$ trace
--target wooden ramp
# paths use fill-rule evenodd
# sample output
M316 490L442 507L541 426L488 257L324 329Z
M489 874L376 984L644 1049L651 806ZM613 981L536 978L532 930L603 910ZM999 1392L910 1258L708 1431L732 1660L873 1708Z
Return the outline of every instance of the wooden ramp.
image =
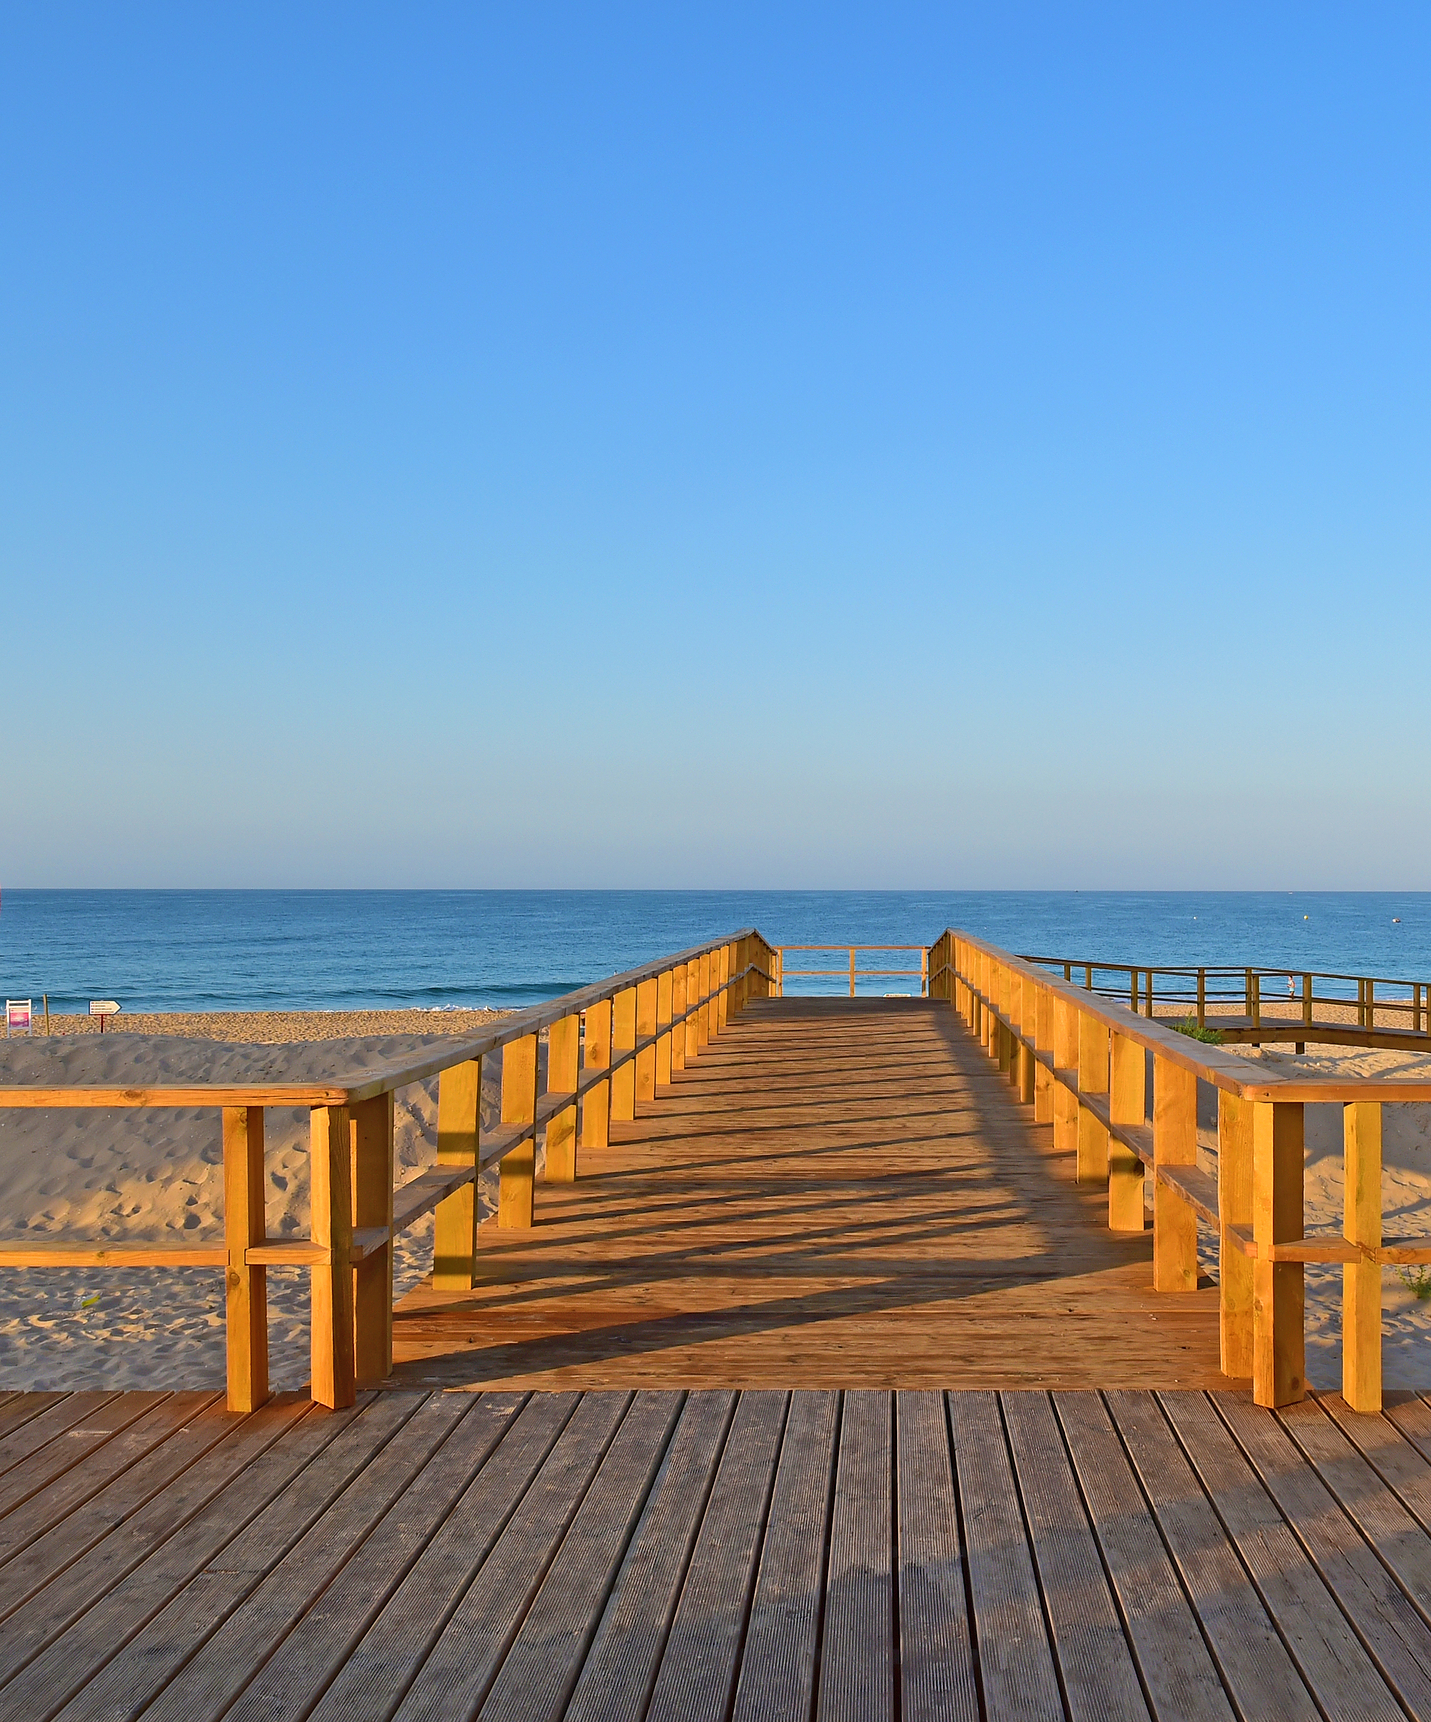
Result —
M208 1394L0 1395L0 1717L266 1719L504 1718L516 1722L669 1722L674 1719L1170 1718L1431 1717L1431 1407L1407 1397L1380 1416L1354 1416L1334 1397L1271 1413L1235 1393L713 1391L376 1393L334 1413L290 1397L243 1416Z
M1151 1235L1109 1233L1105 1191L1074 1185L1072 1157L1053 1154L1050 1126L1037 1126L947 1004L923 999L757 999L631 1123L612 1126L612 1146L582 1154L576 1184L539 1184L532 1230L481 1229L478 1286L470 1295L415 1290L394 1317L395 1384L481 1387L1072 1388L1220 1388L1216 1289L1162 1297L1151 1291Z

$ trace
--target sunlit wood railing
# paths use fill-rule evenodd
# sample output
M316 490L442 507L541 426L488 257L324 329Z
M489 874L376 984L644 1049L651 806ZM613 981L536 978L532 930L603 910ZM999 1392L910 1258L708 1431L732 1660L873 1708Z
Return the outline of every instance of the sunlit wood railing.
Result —
M610 1122L634 1119L637 1106L696 1058L748 1002L774 990L775 951L755 929L749 930L692 948L504 1018L495 1027L355 1079L288 1084L191 1084L133 1088L86 1086L0 1086L0 1108L88 1108L213 1107L221 1116L224 1174L224 1240L200 1245L59 1243L0 1247L0 1267L146 1266L222 1268L226 1275L228 1408L249 1411L269 1398L266 1268L305 1267L312 1271L311 1393L330 1408L353 1404L358 1383L385 1379L392 1367L393 1238L435 1208L434 1286L469 1290L474 1283L479 1215L477 1176L494 1162L499 1168L498 1225L533 1225L537 1136L545 1130L545 1181L574 1181L582 1154L608 1146ZM265 1219L265 1109L271 1105L310 1108L311 1226L307 1239L269 1239ZM435 1076L439 1080L437 1165L394 1190L394 1091ZM500 1124L490 1131L481 1125L482 1064L501 1053ZM548 1038L545 1084L539 1082L538 1042Z
M1382 977L1267 967L1134 965L1025 954L1020 959L1061 973L1064 980L1105 997L1127 999L1132 1012L1152 1018L1195 1018L1199 1026L1219 1029L1230 1043L1256 1043L1287 1040L1304 1044L1310 1039L1332 1044L1393 1046L1405 1049L1431 1048L1431 984Z
M843 981L848 977L848 997L856 998L858 981L902 977L920 979L920 997L927 993L928 948L917 945L890 945L800 944L775 947L775 974L776 996L785 996L785 982L789 979L835 978ZM838 968L787 968L785 960L785 952L823 953L836 951L846 953L848 962ZM861 952L891 953L917 951L920 958L920 967L882 968L858 967L857 958Z
M1383 1238L1381 1109L1385 1103L1431 1103L1431 1081L1409 1079L1309 1077L1262 1067L1193 1039L983 941L949 929L930 947L929 994L949 1000L1040 1123L1051 1123L1055 1147L1074 1156L1078 1181L1107 1184L1110 1228L1143 1231L1145 1179L1153 1182L1153 1280L1157 1291L1190 1292L1198 1285L1197 1222L1203 1220L1217 1232L1222 1370L1231 1377L1251 1377L1257 1404L1279 1406L1305 1397L1304 1269L1307 1262L1343 1264L1343 1395L1354 1410L1381 1409L1382 1265L1431 1263L1431 1237ZM1341 1235L1304 1236L1303 1108L1313 1102L1344 1107L1345 1208ZM1197 1167L1198 1082L1213 1084L1218 1096L1218 1176ZM1146 1077L1148 1052L1154 1056L1151 1106Z

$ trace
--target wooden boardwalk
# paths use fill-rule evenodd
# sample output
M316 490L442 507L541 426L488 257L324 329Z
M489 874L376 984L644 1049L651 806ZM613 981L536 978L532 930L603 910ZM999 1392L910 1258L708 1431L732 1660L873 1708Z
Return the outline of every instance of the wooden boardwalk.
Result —
M37 1722L50 1718L504 1718L516 1722L698 1719L1155 1718L1431 1717L1431 1406L1407 1397L1378 1417L1352 1415L1333 1397L1269 1413L1238 1393L709 1391L375 1392L334 1413L289 1396L242 1416L205 1393L0 1396L0 1718Z
M395 1384L484 1387L698 1387L1220 1388L1216 1289L1162 1297L1151 1290L1151 1235L1109 1233L1105 1191L1074 1185L1072 1156L1053 1154L1050 1126L1036 1126L955 1014L939 1000L758 999L629 1124L612 1124L612 1146L583 1154L576 1184L539 1185L531 1231L481 1228L479 1287L469 1295L418 1289L400 1304L394 1320Z

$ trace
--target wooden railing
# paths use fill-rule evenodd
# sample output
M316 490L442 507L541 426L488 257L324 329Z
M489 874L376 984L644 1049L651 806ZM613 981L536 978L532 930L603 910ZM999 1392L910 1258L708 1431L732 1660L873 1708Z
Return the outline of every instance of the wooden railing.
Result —
M1343 1263L1343 1396L1355 1410L1381 1409L1382 1264L1431 1264L1431 1236L1384 1239L1381 1188L1383 1103L1431 1102L1431 1082L1388 1078L1311 1078L1262 1066L1196 1041L983 941L949 929L930 949L929 994L949 1000L1041 1123L1051 1123L1056 1147L1074 1155L1078 1179L1107 1185L1110 1228L1143 1231L1145 1177L1153 1180L1153 1278L1157 1291L1191 1292L1198 1284L1197 1223L1200 1217L1217 1232L1222 1370L1231 1377L1251 1376L1256 1403L1276 1407L1306 1395L1303 1271L1306 1263ZM1303 1107L1310 1102L1344 1106L1345 1217L1340 1235L1304 1236ZM1218 1170L1216 1179L1197 1167L1198 1082L1212 1083L1218 1096ZM1151 1108L1146 1090L1146 1053L1154 1054Z
M0 1088L0 1108L212 1107L222 1115L225 1239L210 1245L93 1245L0 1246L0 1267L109 1266L213 1267L227 1274L227 1401L231 1410L250 1411L268 1398L266 1267L308 1267L312 1274L311 1393L330 1408L353 1404L358 1383L382 1380L392 1368L393 1238L435 1208L434 1286L469 1290L474 1283L481 1169L499 1165L498 1225L525 1228L533 1224L536 1138L545 1129L545 1181L566 1183L577 1177L579 1153L607 1146L610 1122L634 1119L636 1106L696 1057L750 999L773 991L774 949L751 928L729 938L692 948L507 1017L493 1028L355 1079L292 1084L191 1084L145 1088L11 1086ZM307 1239L269 1239L265 1224L264 1113L267 1106L310 1107L311 1227ZM439 1079L437 1165L394 1190L394 1090L435 1076ZM492 1131L481 1127L482 1062L501 1051L501 1124ZM539 1083L538 1040L549 1037L545 1086Z
M1379 977L1281 968L1222 966L1144 966L1025 954L1020 959L1061 973L1064 980L1105 997L1126 998L1135 1015L1195 1018L1199 1026L1219 1029L1230 1042L1300 1041L1315 1040L1335 1044L1395 1046L1410 1049L1431 1046L1431 984Z
M857 997L857 980L897 977L919 978L920 982L920 996L925 996L927 989L928 967L928 947L916 945L888 945L800 944L775 947L775 966L776 996L784 996L784 984L787 979L831 978L848 979L848 997ZM803 952L846 952L849 964L836 969L792 969L785 966L786 951ZM857 968L857 954L861 952L891 952L918 951L921 965L917 968Z

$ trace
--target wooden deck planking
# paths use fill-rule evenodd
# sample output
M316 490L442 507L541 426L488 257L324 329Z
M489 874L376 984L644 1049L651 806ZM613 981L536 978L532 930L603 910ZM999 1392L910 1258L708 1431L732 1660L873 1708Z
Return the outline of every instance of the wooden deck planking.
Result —
M658 1387L885 1388L947 1385L951 1357L970 1388L1221 1387L1215 1289L1161 1296L1151 1290L1151 1235L1110 1233L1105 1192L1073 1183L1073 1156L1053 1153L1051 1126L1038 1126L958 1019L936 1000L769 1000L753 1005L628 1123L611 1125L611 1146L581 1152L576 1182L538 1185L535 1226L524 1232L485 1222L479 1236L478 1283L469 1294L416 1289L397 1307L393 1384L521 1388Z
M1431 1563L1431 1534L1419 1516L1431 1490L1431 1462L1398 1426L1426 1424L1422 1401L1400 1400L1381 1418L1357 1417L1333 1398L1274 1414L1236 1393L715 1391L376 1395L343 1414L286 1404L231 1421L226 1437L200 1454L176 1433L134 1457L135 1473L167 1455L174 1474L148 1501L187 1489L185 1504L155 1522L138 1564L97 1559L148 1507L83 1549L6 1620L0 1719L173 1717L246 1719L476 1717L579 1722L714 1718L1085 1716L1431 1717L1431 1621L1417 1595ZM73 1495L61 1525L83 1522L97 1496ZM217 1493L199 1475L223 1456L231 1482ZM154 1407L135 1394L130 1430Z

